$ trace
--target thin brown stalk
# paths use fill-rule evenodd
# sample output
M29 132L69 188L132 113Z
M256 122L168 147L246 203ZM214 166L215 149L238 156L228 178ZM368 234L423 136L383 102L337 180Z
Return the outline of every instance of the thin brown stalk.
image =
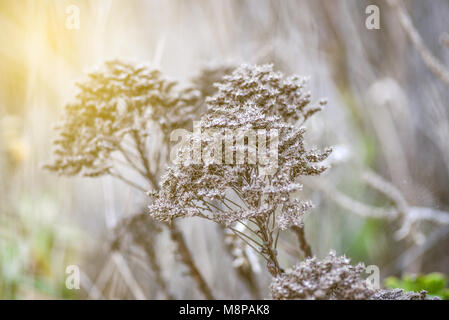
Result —
M311 257L313 256L311 248L305 237L304 227L296 226L296 225L291 227L292 231L296 234L298 241L300 249L302 252L305 258Z
M168 225L170 232L170 236L174 243L175 243L182 262L188 267L190 275L196 284L198 288L205 298L209 300L213 300L214 298L212 292L195 263L188 248L184 238L181 232L174 222Z
M166 299L173 300L174 298L169 292L167 287L166 282L162 276L162 272L153 248L151 244L143 243L141 245L145 252L146 253L147 261L154 273L155 279L162 292Z
M433 73L444 82L449 86L449 71L431 52L425 45L421 37L415 28L410 17L400 4L398 0L388 0L388 4L395 9L398 15L399 21L406 33L410 40L413 44L420 55L423 61L428 68Z
M247 256L245 250L242 250L244 259L245 258L244 262L233 267L236 273L241 282L244 283L252 297L257 300L262 298L258 284L256 275L253 271L252 265ZM234 234L227 234L224 225L220 229L226 249L229 255L234 259L240 259L243 257L241 255L237 255L234 253L235 245L238 245L238 241L240 238ZM226 237L232 237L233 241L227 241Z

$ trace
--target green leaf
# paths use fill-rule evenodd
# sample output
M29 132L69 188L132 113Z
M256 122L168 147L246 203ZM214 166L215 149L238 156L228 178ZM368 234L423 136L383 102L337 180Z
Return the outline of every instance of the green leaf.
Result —
M431 296L436 296L440 298L449 300L449 289L445 287L447 287L448 282L447 278L444 274L435 272L425 275L417 275L419 276L406 275L401 279L395 277L391 277L387 278L384 282L385 287L393 289L398 288L404 289L406 291L410 291L419 292L424 289Z

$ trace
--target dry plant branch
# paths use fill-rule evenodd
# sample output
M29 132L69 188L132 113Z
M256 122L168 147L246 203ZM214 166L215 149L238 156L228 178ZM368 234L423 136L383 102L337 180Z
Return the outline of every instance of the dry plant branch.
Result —
M292 226L291 228L297 237L301 252L303 253L304 257L308 258L313 256L312 254L312 250L310 246L305 237L304 226L300 227L301 226Z
M434 223L438 225L449 225L449 213L447 212L431 208L414 206L409 205L399 190L389 182L384 179L372 171L366 171L362 176L363 180L372 188L380 192L394 203L393 208L381 208L365 204L354 199L346 195L328 183L321 182L317 183L312 183L314 187L323 191L334 201L342 207L354 213L365 217L369 217L400 221L400 228L396 233L396 238L399 240L409 236L418 236L412 232L419 223L425 221Z
M147 299L143 291L138 282L134 277L128 265L122 255L118 252L112 251L112 259L115 263L120 273L128 287L133 294L136 299L141 300L145 300Z
M175 299L168 290L166 282L162 274L161 266L160 266L155 247L157 235L162 231L160 227L146 212L141 212L143 213L134 214L130 216L125 216L117 225L115 229L114 236L111 247L120 250L127 245L126 237L130 235L131 241L131 245L135 244L143 249L148 267L149 265L153 272L155 280L165 298L168 299Z
M425 45L421 37L413 25L412 21L410 17L402 6L399 0L388 0L387 2L392 8L396 10L400 23L405 31L410 40L413 44L423 60L426 66L440 79L448 85L449 85L449 71L431 52Z

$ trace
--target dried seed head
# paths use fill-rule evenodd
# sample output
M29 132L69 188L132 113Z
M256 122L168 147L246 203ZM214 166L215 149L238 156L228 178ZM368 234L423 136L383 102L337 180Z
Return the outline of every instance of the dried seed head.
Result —
M231 154L232 162L222 161L218 163L209 162L179 161L168 170L161 183L161 191L153 197L153 202L150 206L150 212L155 218L166 221L179 217L201 216L226 225L254 218L270 218L276 213L276 220L278 228L285 229L292 225L302 225L303 216L311 206L310 202L291 199L290 195L303 187L296 181L302 176L320 174L327 168L318 164L329 156L331 151L306 150L304 143L304 129L294 124L298 121L306 119L310 110L310 95L302 90L307 80L294 76L288 77L279 72L274 72L271 65L257 66L243 65L227 76L217 85L218 91L214 96L207 99L208 111L202 118L201 124L203 129L213 130L217 136L225 136L229 131L237 133L236 141L240 137L238 133L261 130L278 132L275 137L267 135L267 146L276 145L275 154L276 161L265 166L259 157L251 163L249 154L261 154L260 144L222 144L222 154ZM191 134L191 141L198 141L206 148L213 142L201 132ZM219 209L207 206L212 199L222 203ZM269 179L259 172L267 167L272 173ZM244 160L238 163L237 156L239 148L243 149Z
M314 257L307 259L299 264L290 272L284 273L273 279L270 289L273 299L285 300L296 299L312 299L314 300L327 299L372 300L422 300L426 298L426 293L403 292L401 289L390 290L380 289L376 290L369 288L367 283L361 276L364 270L363 264L351 265L349 260L344 256L337 256L335 252L331 251L328 256L321 260Z
M191 88L179 89L176 82L164 78L159 71L150 68L143 65L134 65L115 60L107 62L97 70L89 74L86 80L77 84L79 90L74 101L66 105L62 120L57 126L58 137L54 142L54 162L45 168L66 175L100 176L109 173L113 165L112 153L122 147L121 144L127 135L137 135L141 141L145 140L151 131L152 127L158 127L167 134L176 128L181 127L192 120L195 106L199 97L199 92Z

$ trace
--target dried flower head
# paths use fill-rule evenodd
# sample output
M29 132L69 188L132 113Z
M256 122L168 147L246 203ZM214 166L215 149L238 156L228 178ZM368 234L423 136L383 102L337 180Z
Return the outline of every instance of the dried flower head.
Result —
M218 91L215 95L207 100L208 112L202 117L201 130L192 133L190 137L191 144L183 152L192 153L191 145L201 145L206 154L210 152L223 154L228 161L196 161L178 161L170 168L162 179L160 192L151 194L153 202L150 206L150 214L159 220L170 221L175 218L199 216L231 227L235 223L252 223L256 229L254 233L259 252L274 264L276 274L280 269L275 260L276 248L274 233L294 225L302 226L303 215L311 206L310 202L297 200L290 195L302 189L297 180L302 176L321 174L326 168L318 164L330 155L330 149L323 152L315 150L306 150L304 143L304 129L297 125L298 120L304 122L307 118L320 109L324 102L314 108L310 106L310 94L303 91L306 79L295 76L287 77L279 72L274 72L271 65L257 66L249 66L243 65L217 85ZM251 132L270 132L266 136L266 141L259 140L255 143L249 143ZM216 145L217 136L225 141L230 131L235 133L235 142ZM268 163L259 155L268 153L268 159L276 159ZM266 176L262 171L271 173Z
M390 290L380 289L375 290L370 288L365 280L361 276L364 270L364 264L359 264L354 266L350 264L350 260L344 256L337 256L335 252L331 251L329 255L320 261L315 257L307 259L299 264L290 272L284 273L273 279L270 289L273 299L285 300L298 299L306 299L319 300L326 299L349 300L421 300L426 298L426 293L403 292L401 289Z
M131 136L131 143L135 143L134 148L142 147L151 131L151 126L158 127L164 132L170 132L175 128L181 127L191 120L199 92L190 88L179 89L177 83L164 78L160 72L143 65L134 65L115 60L105 63L101 68L89 74L85 81L77 84L79 90L74 101L66 105L63 118L57 127L59 135L55 142L54 162L46 167L61 174L70 175L98 176L109 173L113 165L111 154L115 151L124 151L126 137Z

